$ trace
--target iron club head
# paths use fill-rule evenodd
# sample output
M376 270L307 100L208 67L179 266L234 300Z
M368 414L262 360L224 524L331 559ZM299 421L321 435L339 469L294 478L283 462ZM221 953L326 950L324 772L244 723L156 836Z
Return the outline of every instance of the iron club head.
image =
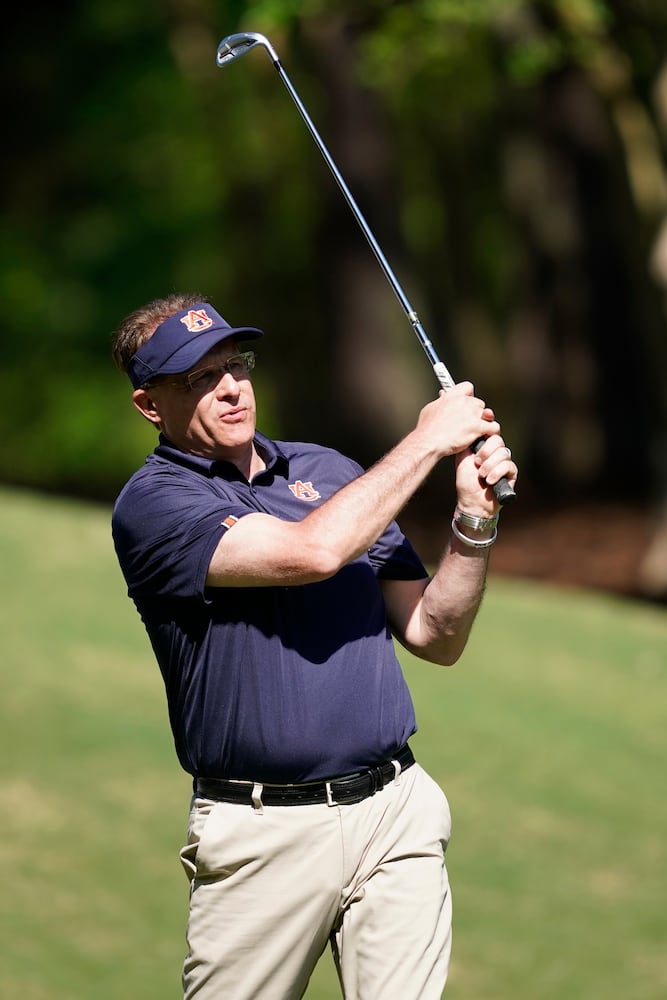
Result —
M217 50L216 63L220 67L243 55L258 45L264 48L273 62L278 63L280 59L266 37L258 33L249 32L229 35L220 42Z

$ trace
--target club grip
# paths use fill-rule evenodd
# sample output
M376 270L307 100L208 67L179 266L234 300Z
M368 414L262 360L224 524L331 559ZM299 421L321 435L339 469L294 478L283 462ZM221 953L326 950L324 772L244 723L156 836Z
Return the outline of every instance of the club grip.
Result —
M511 502L516 498L516 494L505 476L492 486L494 494L498 502L501 506L505 506ZM482 437L474 441L471 448L474 453L477 453L484 443L486 439Z

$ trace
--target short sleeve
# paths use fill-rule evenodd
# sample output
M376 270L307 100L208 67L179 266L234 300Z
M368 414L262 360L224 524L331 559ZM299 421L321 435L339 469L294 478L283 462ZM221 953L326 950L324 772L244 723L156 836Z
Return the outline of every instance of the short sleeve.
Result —
M144 475L139 474L132 479L118 498L113 512L112 529L115 548L131 597L203 598L207 573L212 555L224 533L241 518L252 511L232 495L226 498L213 490L203 476L184 477L172 474L167 467Z
M383 579L422 579L429 576L420 558L407 538L400 529L397 523L393 521L369 551L369 558L378 578Z

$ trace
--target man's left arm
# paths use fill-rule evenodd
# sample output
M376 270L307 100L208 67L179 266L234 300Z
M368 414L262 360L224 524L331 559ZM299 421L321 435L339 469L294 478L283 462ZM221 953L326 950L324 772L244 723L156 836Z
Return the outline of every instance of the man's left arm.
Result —
M435 574L427 580L397 580L385 579L381 581L389 623L393 633L403 646L422 659L444 665L452 665L459 659L466 645L484 593L490 551L497 529L494 522L499 510L491 486L505 475L514 486L518 472L510 453L499 434L488 439L476 456L469 451L457 456L456 486L457 490L457 509L465 518L457 521Z

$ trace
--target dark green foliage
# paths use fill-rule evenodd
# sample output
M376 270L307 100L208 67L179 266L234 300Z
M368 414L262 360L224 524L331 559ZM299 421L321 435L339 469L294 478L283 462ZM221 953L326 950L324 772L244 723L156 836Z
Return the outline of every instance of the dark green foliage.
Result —
M407 427L436 385L407 323L288 96L261 51L221 72L214 64L221 37L237 29L264 31L272 41L440 352L458 378L470 377L496 408L523 466L523 485L534 495L596 495L619 483L619 461L632 448L644 495L658 489L666 368L663 305L648 268L664 206L660 102L655 91L667 37L667 16L661 3L491 0L387 3L173 0L168 3L94 0L85 4L32 4L13 13L0 43L7 82L1 93L8 130L2 163L0 254L3 361L0 374L0 459L4 480L108 498L153 445L108 354L111 332L122 316L145 301L176 289L200 290L232 321L262 325L269 331L258 374L262 425L273 434L317 437L369 462ZM638 487L627 478L620 488L634 495Z

